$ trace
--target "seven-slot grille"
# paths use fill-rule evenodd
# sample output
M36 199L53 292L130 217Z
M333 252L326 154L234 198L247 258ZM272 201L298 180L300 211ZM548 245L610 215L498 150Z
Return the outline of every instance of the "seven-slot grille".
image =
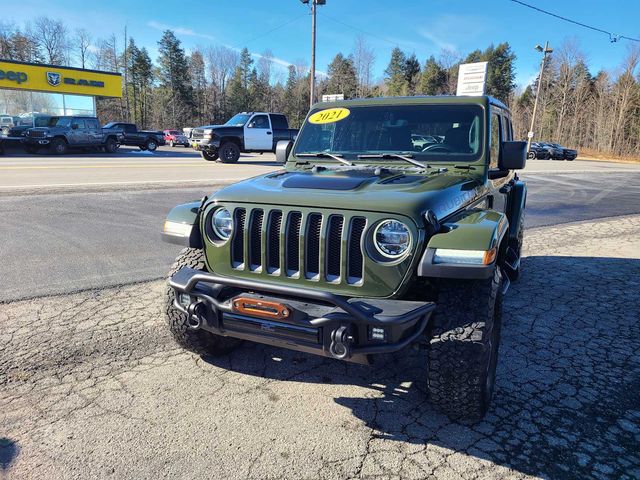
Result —
M275 209L267 210L260 208L249 209L238 207L233 211L234 231L230 250L232 268L245 269L256 272L265 272L270 275L360 285L363 280L364 262L362 248L362 239L366 224L366 218L358 216L351 217L338 214L325 214L316 212L305 214L299 211L290 211Z
M36 130L29 130L27 131L29 136L35 138L42 138L45 136L45 132L44 131Z

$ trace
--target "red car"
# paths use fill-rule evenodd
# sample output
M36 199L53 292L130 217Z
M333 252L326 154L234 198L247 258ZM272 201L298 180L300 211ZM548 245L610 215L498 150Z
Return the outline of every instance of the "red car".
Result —
M177 145L182 145L185 147L190 147L189 140L186 135L178 130L164 130L163 132L166 144L174 148Z

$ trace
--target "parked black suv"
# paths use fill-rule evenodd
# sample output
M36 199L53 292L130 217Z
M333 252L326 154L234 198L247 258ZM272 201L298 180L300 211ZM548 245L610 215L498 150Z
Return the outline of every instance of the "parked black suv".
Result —
M100 128L97 117L87 116L62 116L57 118L55 122L50 122L49 126L32 128L26 131L23 141L26 149L29 153L36 153L39 149L47 148L54 154L65 154L69 148L84 147L103 149L108 153L115 153L123 139L122 130Z

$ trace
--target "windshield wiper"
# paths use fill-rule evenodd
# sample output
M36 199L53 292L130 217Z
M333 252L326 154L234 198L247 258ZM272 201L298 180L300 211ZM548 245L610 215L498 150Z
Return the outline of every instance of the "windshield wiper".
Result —
M335 154L327 152L310 152L306 153L299 153L293 154L297 157L304 157L327 158L331 158L339 162L349 166L355 166L353 163L345 159L343 159L341 154Z
M380 154L364 154L358 155L358 159L372 159L376 158L381 159L386 159L397 158L414 165L423 168L431 168L430 166L417 161L413 159L411 154L404 155L395 153L384 153Z

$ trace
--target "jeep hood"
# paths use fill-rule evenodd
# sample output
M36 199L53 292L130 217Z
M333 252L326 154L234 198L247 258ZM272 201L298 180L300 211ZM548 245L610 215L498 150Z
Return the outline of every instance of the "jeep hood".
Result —
M228 186L215 193L211 200L217 203L239 203L326 208L338 210L354 210L406 215L415 219L419 217L428 209L432 209L438 218L442 218L483 195L484 191L480 179L470 176L468 172L449 172L426 175L397 171L378 174L372 169L328 169L317 171L289 171L283 170L256 177Z

